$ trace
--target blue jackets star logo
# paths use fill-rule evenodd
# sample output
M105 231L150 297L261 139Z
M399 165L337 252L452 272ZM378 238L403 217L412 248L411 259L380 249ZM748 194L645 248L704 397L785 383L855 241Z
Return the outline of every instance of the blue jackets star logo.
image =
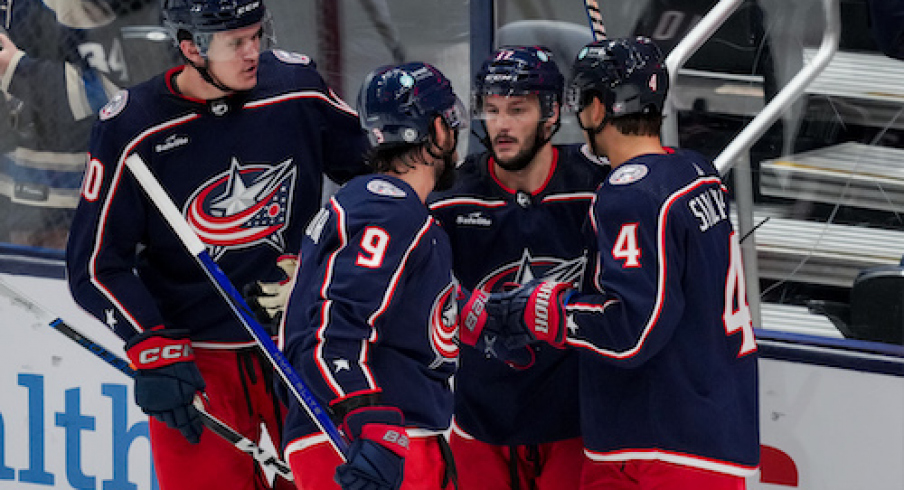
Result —
M284 232L290 219L296 176L296 170L291 159L275 165L261 164L242 164L234 158L228 170L213 177L199 187L186 203L183 213L190 225L208 247L210 255L216 260L229 250L248 247L262 243L266 243L281 251L285 247Z
M521 258L517 261L505 264L486 275L477 287L486 291L497 292L501 291L509 284L523 285L536 278L550 281L565 282L579 286L583 276L587 260L585 256L569 260L553 257L534 256L529 250L525 249L522 254Z

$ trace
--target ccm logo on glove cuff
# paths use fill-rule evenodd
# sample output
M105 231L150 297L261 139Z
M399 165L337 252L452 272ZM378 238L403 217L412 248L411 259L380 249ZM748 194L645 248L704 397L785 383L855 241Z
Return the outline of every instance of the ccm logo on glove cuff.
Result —
M140 369L150 369L157 368L173 364L178 362L193 361L194 357L192 347L189 339L176 340L164 338L149 338L131 347L128 352L128 355L133 364Z

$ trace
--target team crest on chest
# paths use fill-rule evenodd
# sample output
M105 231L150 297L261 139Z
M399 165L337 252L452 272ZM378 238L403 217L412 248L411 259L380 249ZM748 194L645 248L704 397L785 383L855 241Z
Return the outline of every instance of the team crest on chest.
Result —
M519 260L502 265L485 276L477 288L492 292L501 292L506 286L511 284L522 285L534 279L540 279L571 283L578 286L582 279L586 262L586 257L582 256L574 259L566 260L554 257L533 256L526 248Z
M457 363L459 349L457 341L458 327L458 310L456 298L457 290L457 284L454 280L439 294L434 302L430 317L430 341L435 354L434 360L429 367L434 369L447 362Z
M188 200L183 211L189 224L208 247L209 252L214 259L222 257L228 250L245 248L264 243L282 251L285 247L284 233L291 218L291 209L296 181L296 170L291 159L276 165L260 164L241 164L237 159L233 158L230 168L203 183Z

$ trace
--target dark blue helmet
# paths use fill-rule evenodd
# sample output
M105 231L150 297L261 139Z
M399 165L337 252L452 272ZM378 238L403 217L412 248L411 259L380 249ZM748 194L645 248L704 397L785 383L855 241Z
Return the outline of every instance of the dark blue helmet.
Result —
M426 63L411 62L396 66L385 66L378 68L367 75L358 96L357 107L362 128L367 132L373 146L381 148L402 145L416 145L425 142L430 133L430 128L436 115L440 117L453 129L464 129L468 124L463 104L454 92L450 81L436 68Z
M207 52L211 36L216 32L233 30L251 25L258 22L264 22L267 35L270 29L266 8L262 0L163 0L162 11L164 25L169 30L170 34L177 43L181 40L180 31L184 31L189 34L203 55Z
M631 114L661 114L665 102L669 85L669 76L660 50L650 39L642 37L597 41L588 44L579 51L573 66L573 77L568 89L567 102L571 109L578 113L596 95L600 97L609 116L614 118Z
M561 104L564 86L564 78L553 59L552 53L547 48L539 46L506 46L498 49L482 65L475 77L472 101L475 117L482 117L482 97L488 95L512 96L517 95L538 95L540 102L541 118L545 120L554 116L553 103Z

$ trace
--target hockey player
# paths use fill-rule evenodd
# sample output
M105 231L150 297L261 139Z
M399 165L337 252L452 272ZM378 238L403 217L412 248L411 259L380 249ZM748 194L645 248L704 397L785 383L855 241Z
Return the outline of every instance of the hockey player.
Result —
M136 152L147 164L230 280L238 286L284 276L285 257L297 254L306 224L320 207L323 171L339 183L367 170L362 159L369 145L353 110L329 90L307 56L275 50L260 52L270 30L265 5L259 0L166 0L163 4L164 21L181 50L186 63L119 94L101 111L91 137L89 163L67 250L68 279L75 300L124 339L126 351L138 372L135 382L136 403L149 415L152 452L160 487L165 490L187 488L249 489L267 486L252 459L219 438L204 434L191 398L204 391L211 412L252 440L258 440L264 422L273 440L279 440L280 409L275 401L270 368L233 312L148 199L124 164L126 157Z
M60 2L33 0L5 0L0 2L0 95L11 97L12 125L0 139L13 137L15 147L6 160L0 155L0 239L18 244L64 249L72 217L79 198L79 187L84 173L90 132L97 113L119 89L143 80L141 67L169 67L176 61L175 52L163 43L145 51L138 66L122 34L126 26L159 24L159 2L155 0L75 0Z
M351 444L345 465L297 404L291 404L286 421L285 452L300 490L347 489L399 489L421 490L453 488L454 468L443 433L449 428L454 404L449 382L457 361L457 284L451 272L452 258L447 236L430 214L424 200L434 188L448 187L456 165L458 131L466 125L467 117L447 78L431 65L416 62L378 68L367 76L358 98L359 116L375 147L369 161L376 173L347 182L311 222L300 251L303 257L285 314L284 349L288 358Z
M498 49L484 62L474 81L472 111L483 122L487 151L466 159L454 189L431 196L431 208L451 238L456 275L465 288L500 292L505 284L521 284L536 278L579 284L586 261L581 232L593 194L608 169L590 158L580 145L555 146L550 142L560 123L564 80L549 51L542 47L512 46ZM463 489L576 489L583 457L578 420L577 354L537 344L527 355L526 364L513 368L469 346L461 348L459 369L455 378L455 419L450 440Z
M596 252L591 287L579 292L563 281L536 281L514 291L487 295L478 291L464 308L463 341L489 348L492 340L509 348L540 341L558 348L580 351L581 425L586 457L581 477L581 489L742 489L758 465L757 348L748 307L739 244L729 218L727 191L712 163L693 151L663 149L658 133L669 79L658 48L645 37L592 42L578 53L568 98L595 153L608 156L613 169L597 192L590 214Z

